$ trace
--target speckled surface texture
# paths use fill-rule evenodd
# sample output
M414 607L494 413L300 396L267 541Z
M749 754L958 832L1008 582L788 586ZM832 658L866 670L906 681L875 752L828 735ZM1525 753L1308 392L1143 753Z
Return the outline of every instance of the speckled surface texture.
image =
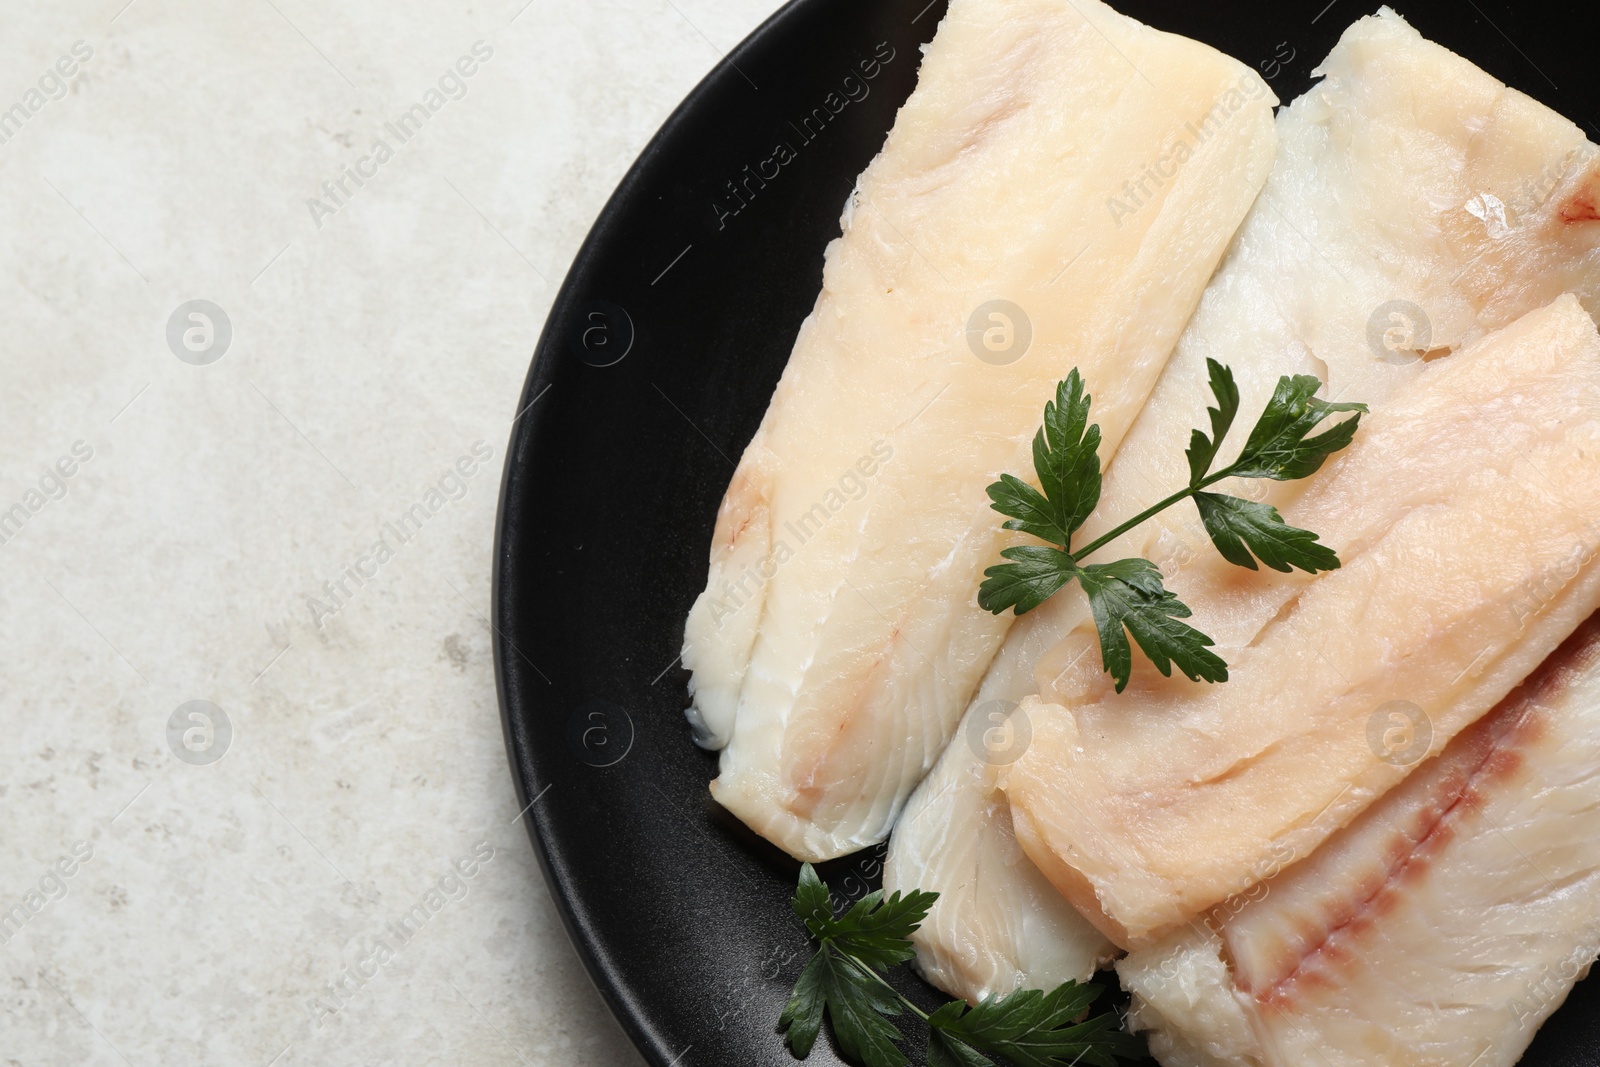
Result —
M273 0L110 0L43 5L6 0L0 37L0 699L0 1065L640 1064L567 944L519 821L501 740L486 619L492 527L504 445L530 351L558 283L603 200L661 120L716 60L777 5L770 0L519 0L481 5Z

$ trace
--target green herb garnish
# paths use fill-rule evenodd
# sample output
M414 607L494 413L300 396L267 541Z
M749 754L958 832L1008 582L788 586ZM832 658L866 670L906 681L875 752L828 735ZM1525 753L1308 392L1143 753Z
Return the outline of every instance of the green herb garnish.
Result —
M836 919L833 898L810 864L803 865L792 907L820 946L803 970L778 1021L796 1058L808 1057L827 1015L842 1052L863 1067L905 1067L908 1060L897 1044L904 1038L891 1019L908 1010L929 1026L929 1067L995 1067L994 1055L1017 1067L1115 1067L1117 1057L1132 1059L1143 1054L1138 1041L1120 1030L1116 1014L1104 1014L1079 1021L1102 990L1096 986L1067 981L1052 991L1021 990L1002 998L991 996L975 1007L952 1000L929 1015L889 985L881 972L914 958L909 936L922 922L939 894L914 890L905 894L872 892Z
M1071 539L1098 505L1101 489L1099 427L1088 423L1091 399L1076 368L1058 386L1055 401L1045 404L1043 425L1033 441L1034 466L1040 489L1008 473L987 488L993 509L1009 517L1003 528L1030 533L1050 546L1015 546L1000 552L1010 562L987 568L978 598L981 607L998 615L1010 607L1021 616L1076 579L1089 599L1101 645L1103 666L1123 691L1133 667L1128 634L1165 677L1175 664L1190 680L1227 681L1227 664L1211 650L1213 639L1184 622L1193 612L1164 587L1159 570L1147 559L1131 558L1105 564L1085 564L1087 556L1161 511L1192 497L1211 541L1226 561L1255 570L1258 561L1280 572L1296 568L1311 573L1339 568L1338 556L1311 532L1286 525L1275 507L1204 490L1227 477L1297 480L1316 472L1328 456L1350 444L1366 405L1318 400L1319 379L1310 375L1283 376L1235 462L1212 472L1217 453L1239 410L1239 393L1230 369L1208 358L1209 383L1217 405L1208 409L1211 434L1195 429L1186 451L1191 478L1186 486L1075 551ZM1358 414L1312 436L1321 421L1342 411Z

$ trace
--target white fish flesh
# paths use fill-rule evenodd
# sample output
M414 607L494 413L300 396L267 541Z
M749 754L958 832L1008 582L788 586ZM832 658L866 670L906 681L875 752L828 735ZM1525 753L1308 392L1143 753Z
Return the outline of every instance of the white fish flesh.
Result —
M1009 715L1016 705L1003 696L986 697L987 678L974 707L930 774L915 791L894 830L884 870L884 890L889 893L920 888L941 894L912 938L917 950L916 967L933 985L973 1003L1025 987L1050 989L1068 980L1083 981L1120 953L1110 941L1075 910L1023 853L1014 835L1004 797L994 790L994 768L1017 753L1029 739Z
M1510 1067L1600 951L1600 840L1593 823L1600 801L1600 619L1591 619L1503 703L1314 853L1160 945L1132 954L1117 967L1133 997L1132 1025L1149 1030L1151 1048L1165 1067L1355 1067L1376 1063L1414 1067Z
M1271 176L1106 477L1101 513L1085 529L1088 537L1142 508L1185 478L1181 446L1190 427L1206 425L1205 358L1210 356L1233 367L1247 413L1260 410L1280 374L1313 373L1343 384L1343 397L1378 403L1421 372L1423 350L1435 359L1572 288L1591 309L1600 308L1600 237L1581 222L1599 151L1569 122L1419 35L1390 10L1353 24L1321 67L1323 81L1277 115L1280 147ZM1060 900L1037 892L1041 874L1019 853L1004 800L994 796L969 737L983 737L991 718L1045 687L1057 701L1103 686L1093 629L1082 599L1065 593L1016 622L990 667L956 738L906 807L891 839L886 889L926 888L942 895L916 936L919 969L944 991L971 1000L1025 986L1049 988L1071 969L1036 963L1066 959L1083 968L1105 951L1105 941ZM1168 510L1117 548L1158 561L1173 583L1214 552L1192 508ZM1426 333L1404 336L1407 310L1378 318L1396 351L1368 344L1367 329L1376 309L1398 301L1433 310ZM1213 630L1222 603L1197 608L1228 658L1260 628L1250 616ZM1273 484L1261 498L1283 508L1311 483ZM1252 583L1277 577L1246 574L1227 565L1224 578ZM1507 217L1479 217L1484 203L1509 205ZM1429 145L1427 152L1391 150L1407 143Z
M954 0L923 60L919 81L880 154L860 177L840 238L827 249L823 285L758 432L742 458L717 517L707 584L688 617L682 662L693 672L691 719L703 744L724 748L714 797L759 833L798 858L821 861L883 840L906 798L942 750L1011 620L979 609L975 594L983 571L1017 535L1002 533L984 490L1002 472L1028 470L1029 442L1056 381L1076 366L1094 387L1097 417L1109 456L1140 409L1240 221L1266 178L1275 148L1271 93L1252 70L1204 45L1142 26L1094 0Z
M1070 707L1024 700L1034 734L1030 748L999 775L1023 849L1080 910L1123 948L1148 943L1253 884L1282 856L1305 856L1403 778L1406 772L1373 741L1372 724L1399 711L1428 723L1434 752L1496 704L1600 604L1600 338L1589 315L1570 294L1426 369L1415 384L1374 412L1331 470L1285 512L1287 522L1318 531L1341 552L1342 568L1301 579L1249 645L1234 655L1226 685L1173 684L1148 671L1124 692Z

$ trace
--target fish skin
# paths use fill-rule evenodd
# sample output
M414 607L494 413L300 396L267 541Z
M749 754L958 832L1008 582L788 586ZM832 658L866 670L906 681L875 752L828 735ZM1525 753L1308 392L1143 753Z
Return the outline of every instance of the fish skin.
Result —
M1375 406L1423 371L1419 358L1380 362L1366 345L1365 328L1372 309L1394 298L1425 304L1433 312L1436 354L1465 344L1570 290L1592 311L1600 307L1599 228L1574 223L1592 203L1599 152L1572 123L1419 35L1388 8L1353 23L1320 68L1324 80L1277 114L1280 150L1270 176L1150 398L1108 470L1101 509L1082 534L1095 537L1121 515L1135 513L1188 478L1181 447L1189 427L1206 425L1206 357L1231 365L1242 391L1240 424L1263 406L1280 374L1315 374ZM1087 606L1069 591L1017 620L987 672L954 742L912 798L891 837L888 889L921 887L944 894L916 935L919 968L945 992L971 1000L1000 987L1050 987L1055 974L1032 974L1011 922L988 922L1001 899L1021 908L1039 874L1028 861L985 864L978 889L972 847L957 840L953 828L994 839L982 854L1010 857L1017 851L1008 808L963 774L973 756L960 742L981 707L1042 693L1054 702L1071 703L1109 690ZM1192 506L1170 509L1106 550L1104 558L1139 554L1159 564L1229 658L1255 635L1267 605L1242 595L1252 586L1278 587L1284 577L1219 565L1210 588L1224 590L1222 604L1201 605L1201 584L1184 585L1200 560L1215 554ZM1060 904L1044 899L1028 946L1034 956L1082 955L1100 936L1059 916ZM1297 483L1237 483L1223 488L1285 508L1321 476ZM1401 195L1396 218L1411 212L1416 233L1365 204ZM1504 229L1472 213L1486 202L1502 204L1508 213ZM1384 153L1382 144L1426 142L1431 152ZM1053 927L1059 940L1048 947L1040 939ZM1435 271L1417 268L1429 256L1441 265ZM1306 234L1315 234L1321 253L1307 247ZM1352 137L1367 130L1360 152Z
M1207 688L1146 675L1122 694L1067 708L1031 698L1021 705L1030 716L1034 741L1017 762L999 771L1018 839L1028 855L1089 920L1124 948L1150 943L1260 880L1275 856L1306 856L1406 775L1369 740L1369 722L1396 701L1410 702L1430 721L1433 752L1493 707L1600 604L1600 338L1588 313L1569 295L1431 366L1413 387L1372 414L1330 473L1285 513L1286 521L1321 531L1341 552L1342 568L1305 579L1231 665L1228 684Z
M718 515L707 585L688 617L682 662L693 672L691 722L702 745L723 750L714 798L793 857L819 862L882 841L909 794L942 750L1011 620L979 609L975 594L984 569L1021 536L1002 532L984 490L1001 472L1028 470L1029 443L1056 382L1076 365L1095 389L1095 412L1109 457L1135 417L1269 169L1275 146L1271 92L1252 70L1204 45L1140 25L1094 0L954 0L882 152L860 177L841 235L827 250L822 291ZM964 332L975 308L999 297L1024 308L1032 344L1017 361L999 366L978 359ZM1142 175L1187 134L1186 122L1207 129L1168 178ZM1139 207L1116 211L1107 203L1127 181L1143 179Z
M1562 1002L1600 950L1600 841L1593 832L1593 813L1600 804L1600 618L1591 617L1516 691L1316 852L1163 943L1135 952L1117 965L1123 984L1133 995L1132 1026L1150 1031L1151 1050L1165 1067L1286 1067L1313 1062L1342 1067L1380 1062L1415 1067L1506 1067L1517 1062L1539 1026Z

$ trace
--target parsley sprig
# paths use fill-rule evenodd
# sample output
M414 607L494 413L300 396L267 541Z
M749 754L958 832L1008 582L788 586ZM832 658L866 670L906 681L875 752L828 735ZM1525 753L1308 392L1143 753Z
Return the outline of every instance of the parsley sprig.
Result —
M994 1055L1017 1067L1068 1067L1073 1064L1114 1067L1118 1057L1133 1059L1141 1054L1139 1042L1121 1031L1114 1013L1082 1019L1101 989L1069 981L1051 991L1021 990L1002 998L991 996L975 1007L954 1000L927 1014L896 991L880 973L915 956L909 937L922 922L939 894L914 890L885 897L881 890L869 894L836 919L833 898L810 864L803 865L792 906L820 946L803 970L778 1021L796 1058L808 1057L827 1015L843 1054L865 1067L904 1067L909 1061L897 1044L904 1038L891 1019L909 1010L929 1027L928 1067L995 1067Z
M1101 491L1099 426L1088 423L1091 399L1076 368L1058 386L1055 399L1045 405L1043 425L1033 440L1033 462L1040 488L1007 473L988 487L993 509L1009 517L1003 528L1029 533L1050 544L1007 547L1000 555L1009 562L988 568L979 591L979 606L998 615L1010 607L1021 616L1076 579L1087 595L1100 640L1104 669L1115 678L1117 693L1127 686L1133 664L1129 635L1165 677L1174 665L1192 680L1227 681L1227 664L1211 650L1214 640L1185 621L1193 612L1165 587L1154 563L1138 557L1101 564L1083 563L1086 557L1168 507L1192 497L1212 543L1227 561L1254 570L1259 562L1280 572L1296 568L1311 573L1339 568L1338 555L1312 532L1287 525L1273 506L1206 490L1229 477L1288 481L1306 477L1353 440L1365 404L1327 402L1314 396L1322 383L1312 375L1283 376L1235 462L1212 470L1223 441L1238 414L1240 396L1231 369L1208 358L1209 384L1217 406L1207 408L1211 433L1195 428L1186 452L1190 474L1189 484L1076 550L1071 539L1096 508ZM1329 415L1356 411L1357 415L1313 434Z

